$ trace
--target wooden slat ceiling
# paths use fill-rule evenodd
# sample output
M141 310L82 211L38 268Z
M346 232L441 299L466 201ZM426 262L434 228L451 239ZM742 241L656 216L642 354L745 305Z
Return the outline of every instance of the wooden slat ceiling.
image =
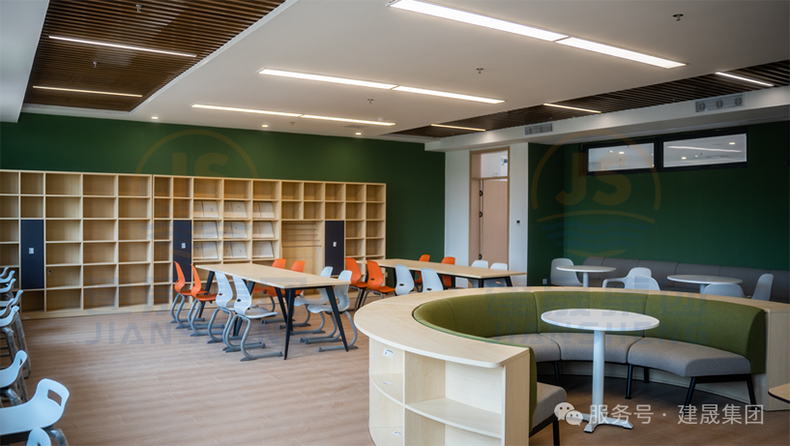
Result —
M614 92L563 101L558 104L601 111L605 113L699 99L769 88L746 82L731 79L714 74L702 76ZM491 130L549 122L570 118L590 115L590 113L549 107L540 105L438 124ZM790 85L790 61L786 60L727 72L772 84L778 87ZM462 130L427 126L393 133L394 134L440 138L477 132Z
M130 111L166 84L216 50L281 4L286 0L137 0L50 0L31 74L24 103L125 111ZM167 55L54 40L48 36L57 36L193 54L197 57ZM33 89L33 85L52 87L135 94L141 94L139 98Z

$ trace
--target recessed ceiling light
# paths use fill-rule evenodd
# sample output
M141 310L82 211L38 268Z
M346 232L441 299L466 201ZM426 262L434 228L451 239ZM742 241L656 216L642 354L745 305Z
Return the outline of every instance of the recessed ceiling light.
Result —
M544 103L543 105L546 106L565 109L580 111L598 114L602 112L594 110L575 107L561 105L548 103Z
M219 106L199 104L193 104L191 108L209 109L213 110L230 111L261 114L294 117L298 117L302 115L298 113L293 113L253 109L233 107Z
M555 41L568 36L561 34L507 21L481 15L415 0L401 0L390 3L388 6L398 9L406 10L484 27L516 34L548 41Z
M157 116L151 116L151 119L153 120L157 120L160 118Z
M132 94L112 92L98 91L64 88L53 87L41 86L34 86L31 88L37 89L52 90L59 91L74 92L96 94L111 95L115 96L134 97L143 97L139 94Z
M395 125L395 123L380 121L373 121L345 118L325 116L314 115L310 115L304 114L304 115L299 116L303 118L334 121L354 123L371 125L384 126L391 126Z
M727 73L721 72L716 72L715 74L743 81L754 83L763 86L769 87L773 87L775 85L768 83L748 78Z
M356 136L360 136L363 134L360 132L356 132L355 134Z
M669 69L686 65L687 64L672 61L608 45L598 43L573 37L554 42L557 43L582 49L622 58Z
M263 123L262 128L268 128L269 126L268 124L264 124Z
M196 57L196 54L185 53L147 48L118 44L94 41L82 39L72 38L53 36L49 36L49 38L57 40L101 46L138 51L148 52L169 55L188 57Z
M729 145L734 145L737 143L733 142L730 142Z
M391 89L397 86L396 85L352 79L320 75L277 70L267 68L259 71L259 74L292 78L343 84L352 85L375 88L386 89Z
M682 160L686 160L688 158L684 157L681 157Z
M487 129L476 128L457 126L447 125L435 124L431 124L431 126L435 127L446 128L464 130L474 131L481 132L485 132L486 130Z
M398 86L393 90L413 93L450 98L492 104L498 104L504 102L504 100L486 98L467 95L446 92L403 86Z

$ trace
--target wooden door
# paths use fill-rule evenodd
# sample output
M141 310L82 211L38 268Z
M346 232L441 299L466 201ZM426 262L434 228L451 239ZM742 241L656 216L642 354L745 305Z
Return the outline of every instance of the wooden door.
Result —
M482 184L481 204L482 216L480 220L480 255L491 264L497 262L508 263L508 179L483 179Z

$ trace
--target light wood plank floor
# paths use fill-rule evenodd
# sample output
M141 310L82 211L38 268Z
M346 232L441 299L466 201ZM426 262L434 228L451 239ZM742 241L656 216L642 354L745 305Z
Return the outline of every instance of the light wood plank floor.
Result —
M192 338L186 330L175 330L165 312L24 321L27 339L33 363L33 375L26 381L31 396L39 379L47 377L63 383L71 393L64 416L57 425L65 432L71 445L298 445L371 445L368 433L367 338L360 334L357 350L317 353L317 347L292 342L288 360L269 358L240 363L241 353L222 353L222 344L206 344L206 337ZM623 398L624 379L606 378L606 404L612 405L650 404L656 414L650 424L636 424L633 431L607 426L599 427L594 434L584 434L581 427L561 422L562 445L663 444L689 444L790 445L788 427L790 412L764 413L764 425L678 425L677 405L684 397L685 389L654 383L647 385L635 382L635 399L628 401ZM562 382L569 394L569 401L579 408L589 403L591 390L590 377L567 377ZM284 335L276 326L254 325L254 333L273 350L282 350ZM718 404L720 408L732 401L697 391L695 404ZM549 427L531 439L531 444L548 445L553 443Z

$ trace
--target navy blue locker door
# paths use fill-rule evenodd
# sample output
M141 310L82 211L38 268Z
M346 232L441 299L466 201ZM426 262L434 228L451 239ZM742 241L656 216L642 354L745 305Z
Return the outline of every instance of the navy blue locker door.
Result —
M174 280L178 277L175 267L175 263L179 264L185 276L187 282L192 281L191 277L192 243L192 220L173 220L173 255L174 265L173 276Z
M325 221L325 266L333 266L333 275L338 275L341 271L345 269L344 250L344 221Z
M21 289L43 289L45 285L44 266L44 220L21 220L20 225L21 254L20 259L20 285Z

